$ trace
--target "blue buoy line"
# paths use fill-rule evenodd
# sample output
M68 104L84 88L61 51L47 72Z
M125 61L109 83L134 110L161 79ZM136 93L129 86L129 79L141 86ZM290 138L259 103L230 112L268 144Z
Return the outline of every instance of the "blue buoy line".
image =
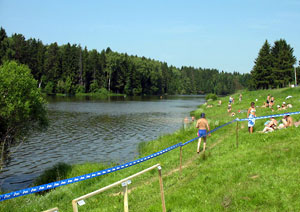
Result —
M179 147L184 146L194 141L203 136L199 136L184 143L181 142L174 145L152 154L139 159L106 169L83 175L75 177L54 182L37 186L16 191L0 195L0 201L2 201L14 198L47 190L55 188L73 183L78 182L107 174L118 171L143 162L151 159L166 153ZM281 114L272 115L257 117L254 119L262 119L274 117L279 117L287 115L293 115L300 114L300 110L296 112L293 112ZM207 134L213 133L219 129L238 121L248 121L248 117L243 119L235 119L220 126L208 132Z

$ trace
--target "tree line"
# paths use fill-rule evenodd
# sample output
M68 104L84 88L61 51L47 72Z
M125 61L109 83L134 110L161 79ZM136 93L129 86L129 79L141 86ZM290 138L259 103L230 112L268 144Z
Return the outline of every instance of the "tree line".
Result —
M179 68L173 66L169 66L166 62L162 62L144 57L140 57L112 51L109 47L99 52L96 49L88 50L87 47L82 48L80 45L68 43L60 46L55 42L45 46L42 41L34 38L27 39L21 34L13 34L9 37L1 26L0 33L0 63L11 60L15 60L22 64L26 64L44 92L51 93L63 93L70 94L108 91L114 93L133 95L150 95L173 94L191 94L214 93L224 95L248 86L250 77L250 74L241 74L236 72L228 73L214 69L187 67L186 66Z
M255 61L255 64L251 72L251 80L250 85L252 88L259 89L280 88L288 86L290 84L294 84L295 80L294 65L296 65L296 59L293 53L293 48L283 39L274 42L272 47L266 39L263 45L259 51L258 56ZM300 76L300 69L298 65L297 70L297 80Z

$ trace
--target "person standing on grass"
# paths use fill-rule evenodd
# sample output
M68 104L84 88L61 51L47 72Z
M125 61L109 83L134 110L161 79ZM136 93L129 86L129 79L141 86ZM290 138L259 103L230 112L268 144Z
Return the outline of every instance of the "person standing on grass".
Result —
M256 110L255 107L255 103L253 102L251 102L251 106L248 110L247 114L248 122L248 127L249 133L253 133L253 128L255 124L255 119L256 115L255 114Z
M230 96L229 99L229 104L232 104L233 100L232 96Z
M204 141L203 148L203 152L205 152L206 142L206 136L208 131L210 131L210 128L208 122L205 117L205 113L201 113L201 118L197 121L196 126L197 129L198 127L198 136L200 136L199 140L198 138L198 143L197 152L199 155L200 151L201 139L203 136ZM211 136L211 134L208 135Z

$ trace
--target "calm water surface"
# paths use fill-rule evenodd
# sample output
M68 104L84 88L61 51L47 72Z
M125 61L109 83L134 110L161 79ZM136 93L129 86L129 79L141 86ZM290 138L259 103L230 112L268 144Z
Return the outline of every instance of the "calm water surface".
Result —
M174 132L181 127L184 117L189 116L189 112L197 108L198 105L204 103L204 98L201 96L169 96L161 100L159 97L136 98L130 97L125 98L121 97L104 100L96 100L84 98L57 97L49 98L48 108L50 123L48 129L42 132L34 132L29 136L28 141L18 148L13 148L12 151L16 151L11 155L11 160L0 175L0 184L2 189L12 191L25 188L31 185L34 179L46 169L59 162L65 162L70 164L88 162L113 162L122 163L132 160L138 156L137 146L140 142L152 140L157 138L161 135Z

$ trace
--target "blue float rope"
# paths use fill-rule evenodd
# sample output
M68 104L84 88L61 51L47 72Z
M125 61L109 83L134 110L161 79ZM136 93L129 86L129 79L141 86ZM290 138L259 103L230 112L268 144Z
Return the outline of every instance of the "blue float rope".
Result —
M95 172L63 180L46 184L25 189L5 194L0 195L0 201L2 201L22 196L39 192L55 188L77 182L111 173L131 166L138 164L158 156L170 151L181 146L184 146L199 138L205 136L199 136L197 137L192 139L184 143L179 143L167 148L152 154L136 160L120 165L110 168ZM271 115L267 116L255 117L255 119L261 119L273 117L278 117L287 115L291 115L300 114L300 111L296 112L293 112L281 114ZM215 131L237 121L246 121L249 119L247 118L245 119L236 119L222 125L212 130L207 133L208 134L215 132Z
M262 119L274 117L279 117L287 115L293 115L300 114L300 111L295 111L297 112L292 112L281 114L277 114L265 116L263 116L252 118L255 119ZM247 118L243 118L245 119L235 119L238 121L246 121L250 120Z
M39 192L55 188L77 182L103 175L107 174L126 168L143 162L163 154L172 150L180 146L181 142L179 143L162 150L152 154L136 160L120 165L110 168L95 172L63 180L46 184L25 189L5 194L1 195L0 196L0 201L6 200L22 196Z

